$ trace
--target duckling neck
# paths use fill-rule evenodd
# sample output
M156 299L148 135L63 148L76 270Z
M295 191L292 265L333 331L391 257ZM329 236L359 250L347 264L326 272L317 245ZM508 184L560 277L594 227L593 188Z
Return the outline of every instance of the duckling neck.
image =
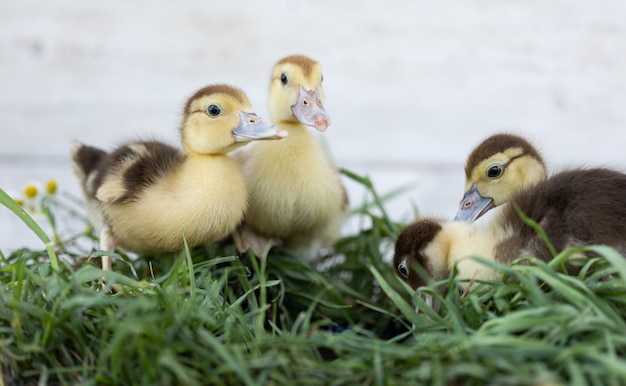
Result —
M275 141L259 143L258 145L267 149L281 158L283 164L292 165L299 160L309 163L315 163L321 153L323 155L323 150L317 140L316 140L308 127L298 122L292 122L283 121L276 124L288 131L288 137ZM289 163L284 162L289 159Z
M304 125L299 122L284 121L277 123L277 126L283 127L287 130L289 134L287 138L295 137L296 138L310 137L311 135L308 127Z
M193 154L186 156L177 174L172 177L169 185L177 198L177 202L184 206L182 202L189 201L190 206L203 206L202 202L198 203L198 197L211 197L211 200L224 202L239 201L239 195L245 196L245 181L242 172L234 160L225 155L203 155Z
M224 168L238 170L238 167L235 161L225 153L219 153L215 154L187 154L183 162L183 172L189 173L193 174L197 172L207 172L214 169Z
M484 226L463 222L452 222L444 226L443 237L447 239L447 245L448 247L446 264L447 272L450 273L456 264L458 271L458 278L466 280L496 280L499 276L499 274L483 264L470 258L471 257L479 257L492 261L496 261L495 250L498 243L506 237L505 232L502 228L491 224Z
M230 145L225 147L217 148L209 153L199 153L195 151L187 144L183 143L184 153L189 157L202 157L225 156L229 153L242 147L250 142L235 142Z
M451 222L446 230L449 238L449 256L448 261L449 265L453 265L459 261L469 256L478 256L493 260L494 258L494 249L495 245L491 231L491 227L486 227L466 222Z

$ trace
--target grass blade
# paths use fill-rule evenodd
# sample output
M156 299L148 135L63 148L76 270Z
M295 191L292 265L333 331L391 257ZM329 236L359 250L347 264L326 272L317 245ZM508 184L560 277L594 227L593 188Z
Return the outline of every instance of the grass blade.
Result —
M9 196L4 190L0 188L0 203L13 212L23 222L30 228L45 245L50 261L52 269L55 271L59 271L59 265L53 243L43 230L26 211Z

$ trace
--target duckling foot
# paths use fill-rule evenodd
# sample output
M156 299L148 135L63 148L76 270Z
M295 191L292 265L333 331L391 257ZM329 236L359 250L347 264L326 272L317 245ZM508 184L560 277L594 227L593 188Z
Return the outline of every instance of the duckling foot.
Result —
M281 240L267 237L261 235L246 225L244 224L237 228L232 235L237 251L242 254L250 250L259 258L265 258L267 253L271 247L275 246L282 245Z
M100 249L105 251L114 252L116 248L117 243L109 227L105 225L100 233ZM112 271L112 256L108 255L101 256L102 270L107 271Z

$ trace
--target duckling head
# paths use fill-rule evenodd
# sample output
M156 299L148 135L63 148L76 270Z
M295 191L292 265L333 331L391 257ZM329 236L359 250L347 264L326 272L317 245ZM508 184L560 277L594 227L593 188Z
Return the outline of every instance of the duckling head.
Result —
M408 284L413 290L432 282L448 279L455 266L458 271L456 276L460 288L471 289L477 281L497 279L498 273L470 257L479 256L489 260L495 260L494 253L494 248L501 239L505 236L505 232L496 227L479 227L472 223L460 221L445 221L435 218L422 218L408 225L400 234L396 242L392 266L397 276ZM438 304L431 296L424 293L419 294L435 312L438 308Z
M526 187L533 186L546 178L546 168L543 160L539 153L528 141L521 137L509 134L497 134L486 139L468 157L465 168L466 179L465 192L454 220L469 221L474 221L491 209L510 201L513 195Z
M429 279L440 280L445 278L448 274L446 267L446 252L445 241L439 237L442 233L443 227L441 222L435 219L419 219L413 223L408 225L400 234L395 244L395 250L393 260L394 272L413 289L426 285Z
M277 62L273 69L270 87L269 109L271 118L275 122L299 122L307 126L313 127L319 131L325 131L330 124L330 118L324 107L324 94L322 86L322 77L321 67L319 63L305 56L299 55L292 55L284 58Z
M414 290L425 285L431 280L443 280L449 275L448 264L449 237L445 235L443 223L436 219L420 219L409 225L402 231L396 241L393 262L393 268L398 277L409 285ZM429 295L422 293L420 295L429 307L437 311L439 307L438 302Z
M181 129L182 143L187 154L206 155L225 154L254 140L271 139L279 139L287 136L287 131L270 123L255 114L247 97L242 90L228 85L218 84L200 89L189 98L186 104Z

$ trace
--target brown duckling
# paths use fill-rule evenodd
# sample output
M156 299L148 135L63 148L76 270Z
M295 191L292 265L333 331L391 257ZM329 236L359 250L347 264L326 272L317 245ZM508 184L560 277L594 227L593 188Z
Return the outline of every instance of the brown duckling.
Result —
M468 221L473 222L491 209L508 202L514 194L526 187L532 186L546 179L546 166L537 149L528 141L522 137L510 134L497 134L488 138L476 147L468 157L465 168L466 181L465 192L454 220Z
M240 166L227 154L253 140L282 138L288 135L286 131L265 121L255 114L245 93L234 87L219 84L202 88L190 97L185 106L181 128L183 150L155 141L140 141L128 143L109 153L91 146L76 143L72 150L74 170L82 185L90 219L100 233L101 250L114 251L117 246L136 253L152 253L181 250L184 246L183 235L190 247L226 238L241 222L248 205L246 182ZM107 255L103 260L103 269L111 271L111 259Z
M436 281L447 278L456 263L459 271L458 278L469 280L498 280L499 273L467 257L478 256L504 264L508 264L521 257L533 256L549 262L553 257L549 249L537 233L522 221L515 209L516 207L542 227L557 252L570 247L578 247L595 244L606 244L626 253L626 174L603 168L565 170L517 193L511 199L512 205L506 205L489 224L484 226L467 222L447 221L431 218L420 219L404 228L396 242L393 266L398 276L415 289L426 283L415 269L416 265L422 267L429 278Z

